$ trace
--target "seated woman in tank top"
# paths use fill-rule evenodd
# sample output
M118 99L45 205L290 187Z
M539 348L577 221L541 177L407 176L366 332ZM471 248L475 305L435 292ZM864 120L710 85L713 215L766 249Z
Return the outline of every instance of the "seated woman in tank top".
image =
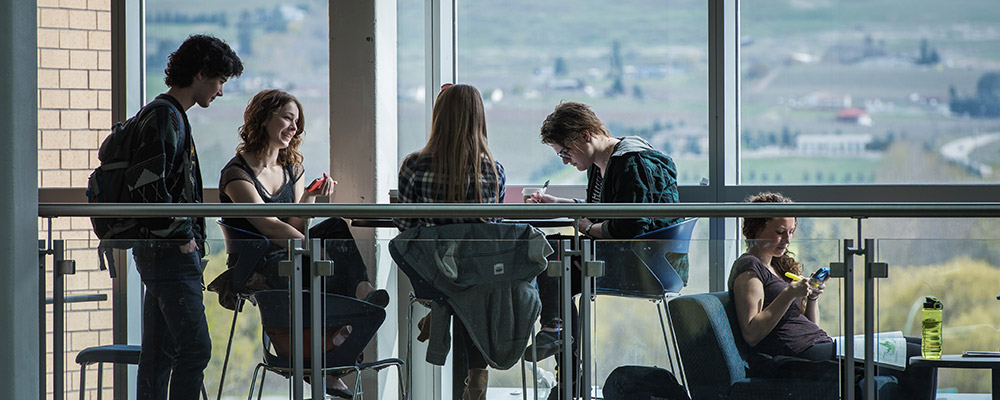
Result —
M303 110L300 102L289 93L276 89L262 90L252 98L244 112L244 123L239 129L240 142L234 156L222 170L219 186L221 203L314 203L318 196L331 196L336 182L324 171L321 183L306 188L301 154L298 149L305 131ZM368 277L367 270L346 222L341 218L329 218L309 229L309 238L332 239L324 241L325 253L337 266L333 276L324 279L322 291L361 299L385 308L390 296L385 290L374 288ZM272 245L245 285L252 290L288 288L287 278L278 275L278 261L287 258L288 239L304 238L307 227L304 218L255 217L251 218L223 218L223 224L261 234L271 239ZM350 398L350 392L339 378L328 378L327 393ZM350 330L345 328L329 335L327 342L335 345L341 343ZM268 331L272 338L288 334ZM276 353L289 353L276 348ZM235 262L231 256L230 266Z
M317 197L332 195L336 182L326 173L321 174L324 181L311 190L306 190L301 155L298 149L305 131L303 110L299 101L289 93L278 89L268 89L260 92L252 98L244 114L244 123L239 129L240 143L234 156L222 170L219 187L221 203L314 203ZM341 239L331 241L333 249L327 249L327 254L335 258L346 258L342 268L337 268L324 291L371 301L384 307L388 302L388 294L383 290L376 290L368 279L367 272L347 225L341 218L329 218L310 229L310 236L325 239ZM304 218L257 217L253 218L223 218L223 222L230 226L262 234L272 240L273 246L267 257L268 261L256 271L262 275L268 288L286 288L287 281L277 275L277 261L286 255L287 239L304 238L307 227Z
M734 304L741 335L748 345L762 354L772 357L784 356L820 362L830 360L836 361L836 345L824 330L819 327L819 301L825 289L825 282L810 275L806 279L796 280L786 277L787 272L804 277L802 263L796 261L789 247L797 227L797 219L786 217L743 217L742 233L747 242L747 251L733 263L728 282L729 294ZM936 374L934 369L909 367L904 371L881 368L878 375L894 375L909 399L933 399L936 388ZM779 193L766 192L749 197L747 203L791 203L791 200ZM919 339L907 339L907 357L920 354ZM789 364L800 366L788 371L767 371L768 374L787 376L804 373L800 364ZM836 362L828 363L831 369L822 379L838 379ZM761 369L751 365L751 371Z

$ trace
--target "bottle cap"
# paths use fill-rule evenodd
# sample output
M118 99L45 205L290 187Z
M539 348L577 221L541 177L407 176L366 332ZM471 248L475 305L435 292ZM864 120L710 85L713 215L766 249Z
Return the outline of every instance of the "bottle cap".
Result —
M942 303L934 296L925 296L925 302L923 307L926 309L942 309L943 307Z

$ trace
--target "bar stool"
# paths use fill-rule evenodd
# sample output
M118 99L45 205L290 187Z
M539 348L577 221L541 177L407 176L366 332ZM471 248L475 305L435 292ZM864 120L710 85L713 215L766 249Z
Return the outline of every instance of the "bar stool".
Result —
M76 358L76 362L81 365L80 380L80 399L84 400L86 391L86 381L85 375L87 366L94 364L98 364L98 385L97 400L102 400L103 363L107 363L137 365L139 361L141 346L137 345L128 345L116 344L114 345L109 345L90 347L79 352ZM204 386L202 386L202 393L204 400L208 399Z

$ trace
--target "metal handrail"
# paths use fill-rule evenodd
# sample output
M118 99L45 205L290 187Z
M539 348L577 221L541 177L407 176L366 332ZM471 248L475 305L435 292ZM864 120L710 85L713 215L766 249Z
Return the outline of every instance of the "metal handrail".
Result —
M349 218L479 217L528 218L568 217L628 218L645 217L755 217L768 216L807 217L886 218L1000 217L1000 202L969 202L965 203L796 203L790 204L702 203L646 204L331 204L153 204L131 203L106 204L52 203L38 204L38 215L44 218L67 217L152 217L175 216L208 217L309 217L334 215Z

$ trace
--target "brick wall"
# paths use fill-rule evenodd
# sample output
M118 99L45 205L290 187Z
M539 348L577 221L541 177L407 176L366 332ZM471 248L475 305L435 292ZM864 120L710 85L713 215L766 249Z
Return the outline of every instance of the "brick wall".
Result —
M37 0L38 15L38 180L40 188L72 187L85 189L87 177L97 164L96 151L111 127L111 27L110 0ZM111 281L107 272L98 270L94 239L89 222L86 218L60 218L52 222L53 238L66 240L67 257L77 261L77 273L65 278L66 295L106 293L108 301L67 304L64 317L66 332L64 339L66 367L64 378L67 398L79 398L79 366L74 362L77 351L90 346L112 343ZM48 373L46 377L49 398L54 398L52 391L52 316L50 307L46 342ZM96 370L93 366L88 370L86 398L97 398ZM112 398L112 366L105 366L104 397ZM39 238L47 238L48 222L41 220ZM51 259L47 281L47 296L52 297Z

